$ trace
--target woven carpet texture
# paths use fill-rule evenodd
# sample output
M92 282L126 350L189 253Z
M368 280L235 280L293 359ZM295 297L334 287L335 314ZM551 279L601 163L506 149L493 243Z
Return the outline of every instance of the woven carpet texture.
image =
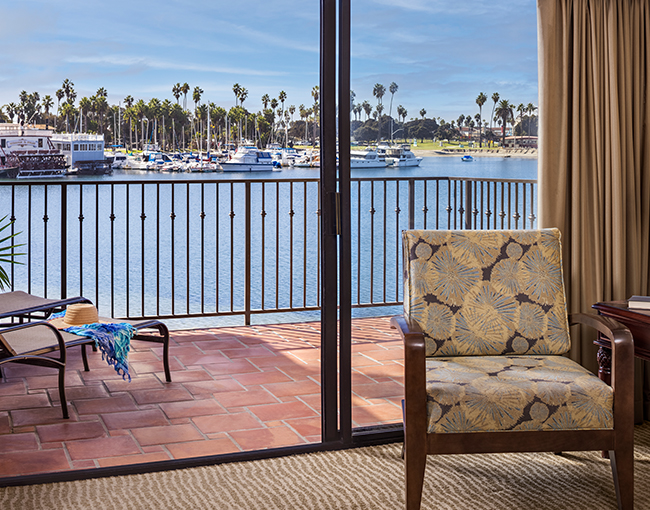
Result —
M164 472L18 487L0 488L0 506L3 510L88 509L202 509L245 510L308 509L312 510L345 509L391 510L404 508L404 467L400 457L401 443L341 451L317 453ZM559 455L550 453L429 456L424 487L422 509L457 510L509 510L534 508L538 510L586 510L615 509L617 505L609 461L600 457L600 452L572 452ZM635 509L650 509L650 422L635 429Z

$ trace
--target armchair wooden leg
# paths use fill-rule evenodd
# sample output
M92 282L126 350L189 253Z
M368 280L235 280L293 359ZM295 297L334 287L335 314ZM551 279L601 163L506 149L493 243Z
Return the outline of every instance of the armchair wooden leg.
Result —
M634 453L632 448L627 448L623 450L611 450L609 454L616 492L619 510L632 510L634 507Z
M405 463L406 485L406 510L420 510L422 494L426 463L426 452L421 445L416 445L410 449L408 445L405 445Z

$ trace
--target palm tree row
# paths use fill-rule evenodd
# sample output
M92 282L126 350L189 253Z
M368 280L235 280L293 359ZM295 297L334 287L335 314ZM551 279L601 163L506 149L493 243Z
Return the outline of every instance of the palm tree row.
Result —
M192 89L188 83L177 83L170 88L175 101L154 98L147 102L141 99L136 101L130 95L117 105L108 105L108 91L101 86L93 96L81 98L75 107L77 94L71 81L66 78L55 94L57 104L53 115L54 100L49 94L41 98L38 92L29 93L21 91L18 102L5 105L0 109L0 122L7 121L31 122L54 126L58 131L80 131L103 134L110 143L142 148L147 143L156 143L169 148L201 147L209 124L211 134L223 143L247 141L262 144L273 142L289 144L289 138L306 140L315 144L318 137L320 91L317 85L311 90L314 105L286 106L287 96L286 91L280 91L276 99L264 94L261 98L262 112L252 113L243 106L249 92L238 83L234 83L235 106L227 110L212 103L201 103L204 92L198 85ZM492 96L493 105L489 123L483 120L483 108L488 98L482 91L475 100L479 110L475 116L463 115L449 124L439 117L435 123L446 135L461 137L461 128L468 128L470 133L477 127L480 147L484 138L493 140L492 121L502 126L502 144L505 140L506 126L510 123L516 136L536 132L535 106L531 103L515 106L495 92ZM377 102L375 109L367 100L355 104L356 94L350 90L350 111L354 118L356 130L360 127L362 111L368 125L378 141L389 136L382 136L382 125L388 125L391 141L394 134L403 131L401 138L406 138L408 130L405 126L408 112L401 104L396 107L396 118L392 116L393 100L400 87L394 81L387 88L391 95L388 115L384 114L383 98L386 94L386 87L377 82L371 91ZM192 90L193 110L187 109L187 96ZM426 120L426 109L419 110L421 121ZM300 120L293 121L297 109Z

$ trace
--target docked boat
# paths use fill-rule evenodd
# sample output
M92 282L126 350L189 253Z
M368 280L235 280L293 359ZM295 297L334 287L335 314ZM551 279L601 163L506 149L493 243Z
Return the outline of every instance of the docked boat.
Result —
M69 169L69 173L80 175L97 175L112 174L112 169L111 165L104 155L104 135L81 133L52 134L52 142L61 153L65 156L67 165Z
M61 177L65 175L67 167L66 158L52 143L52 131L23 126L18 124L0 124L0 177L19 178L42 178Z
M386 155L392 159L392 166L397 167L410 167L419 166L423 158L415 155L410 149L410 145L401 145L403 146L388 149Z
M235 172L256 171L270 171L274 170L273 160L270 152L260 150L256 147L252 146L243 146L238 148L234 155L230 155L229 159L225 160L220 163L223 171Z
M461 158L461 160L465 162L469 162L473 161L474 158L470 155L463 155Z
M376 168L383 168L387 166L385 159L381 159L376 150L368 150L364 151L350 151L350 169Z
M320 153L317 151L310 151L304 153L294 161L294 167L305 168L320 168Z

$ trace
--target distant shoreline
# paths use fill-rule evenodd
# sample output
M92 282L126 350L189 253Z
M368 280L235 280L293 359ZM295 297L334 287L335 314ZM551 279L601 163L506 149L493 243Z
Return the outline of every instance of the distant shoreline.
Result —
M538 159L538 149L486 149L488 150L467 148L468 149L448 149L444 150L445 154L441 154L440 150L426 149L419 149L416 147L411 147L412 152L418 156L448 157L451 156L455 157L465 155L470 155L474 157L500 157L502 158L507 156L519 158Z

